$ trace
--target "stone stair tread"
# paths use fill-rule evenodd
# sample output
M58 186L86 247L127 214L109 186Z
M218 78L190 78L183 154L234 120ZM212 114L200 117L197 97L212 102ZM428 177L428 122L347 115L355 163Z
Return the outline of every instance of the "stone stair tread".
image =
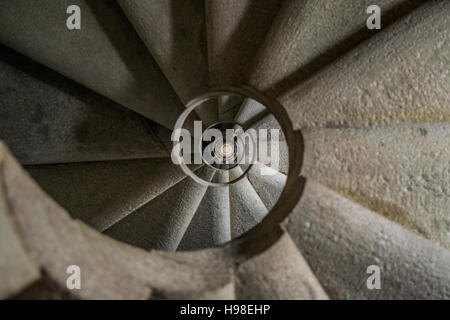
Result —
M237 95L230 95L228 96L222 96L217 99L217 101L218 117L219 121L233 121L238 111L244 100L243 96Z
M80 0L45 1L39 0L31 2L24 0L17 0L3 7L0 13L0 43L5 45L116 102L139 113L168 128L172 128L179 114L183 111L184 107L170 84L166 79L127 19L117 3L105 0L94 1ZM82 11L81 30L69 31L66 27L66 11L69 5L78 5Z
M198 208L177 249L178 250L193 250L202 249L219 246L231 240L230 217L230 212L229 187L209 187L208 188ZM219 183L224 183L228 182L228 172L222 171L217 171L212 181Z
M1 172L0 187L0 276L0 299L7 299L16 295L29 286L37 281L41 278L39 267L35 261L28 254L23 242L20 237L16 222L10 209L4 184L3 172ZM4 170L3 167L0 166L0 170ZM3 157L3 153L0 156ZM1 158L1 161L5 160Z
M449 92L450 75L447 68L450 51L449 19L450 5L449 1L432 1L424 4L407 16L382 31L306 81L292 88L279 96L279 101L285 108L293 124L294 129L301 129L317 127L355 127L406 122L412 123L449 121L450 117L450 96Z
M283 190L287 180L287 176L275 170L260 163L255 163L249 171L247 177L253 187L259 196L266 207L270 210L275 204L279 198Z
M118 2L133 25L142 40L184 104L196 97L208 91L209 86L208 79L208 68L206 48L206 37L204 4L200 1L195 0L181 1L167 1L143 0L139 1L129 0L120 0ZM207 125L211 124L217 120L217 109L210 107L198 107L201 111L197 112Z
M189 252L147 251L116 240L99 233L92 229L82 224L85 238L98 250L104 253L114 265L131 274L151 288L154 295L171 299L175 299L181 295L195 297L196 294L200 295L215 291L224 292L232 279L232 260L216 250L204 250Z
M327 295L313 273L305 260L287 233L283 233L279 239L269 248L260 254L253 257L239 264L236 271L236 295L237 299L248 300L292 300L290 299L324 300L329 299Z
M205 4L206 8L206 16L208 51L208 56L211 86L226 85L237 85L246 83L251 64L281 4L281 0L254 1L250 0L206 0Z
M230 185L229 190L230 205L231 237L235 238L248 231L261 221L267 213L267 209L262 201L247 178L245 177L240 180ZM242 175L243 171L239 166L229 171L230 179L231 181Z
M72 216L85 222L98 230L102 231L156 197L183 179L185 175L179 167L173 164L170 158L151 158L149 159L114 161L36 166L26 166L27 170L43 189L65 208Z
M411 230L419 233L425 237L450 249L450 217L448 213L450 206L450 173L449 169L450 149L450 123L429 123L427 124L400 124L360 129L316 129L303 131L305 147L302 175L324 184L333 190Z
M144 249L154 249L175 251L178 246L202 200L208 187L199 184L190 178L186 178L154 199L116 223L104 231L105 234L122 241ZM207 180L211 180L214 173L214 169L204 166L197 173L199 176Z
M169 153L164 147L157 133L167 129L105 98L5 47L0 47L0 136L11 149L22 164L40 164L97 161L157 157L169 157Z
M271 157L269 151L271 147L270 142L267 146L268 154L264 155L258 153L258 161L263 164L272 168L280 172L280 173L287 174L289 169L289 152L286 138L282 129L279 123L276 119L273 114L268 114L251 125L250 128L257 130L257 134L261 130L267 130L267 141L271 141L272 136L271 134L271 130L278 130L279 134L278 141L278 162Z
M4 145L0 143L0 157L2 165L1 179L5 186L3 194L7 199L11 213L16 221L22 242L26 248L28 254L36 261L46 278L47 283L52 283L51 292L42 292L43 296L39 294L31 297L36 298L45 298L47 293L53 298L100 299L138 299L159 298L162 291L167 298L184 295L193 299L200 297L211 297L232 298L230 286L232 282L230 269L232 265L228 257L217 251L201 251L189 253L149 252L116 241L99 233L92 228L79 221L73 220L56 202L49 198L18 164ZM80 266L82 273L82 290L66 290L66 267L74 264ZM2 278L12 274L13 270L9 268L2 273ZM22 296L27 297L27 288Z
M313 272L332 299L448 299L450 295L450 251L441 247L338 194L324 186L311 180L307 180L301 200L282 224L307 261ZM381 290L369 290L366 284L370 275L366 272L370 265L379 266L381 274Z
M267 111L264 105L263 105L252 99L246 99L240 108L238 112L235 117L235 121L245 127L247 123L251 121Z
M235 288L233 279L230 276L230 281L222 286L215 288L204 290L182 291L178 290L174 292L166 291L161 291L157 292L157 299L183 300L235 300Z
M250 79L250 84L262 91L270 90L276 94L280 94L288 88L305 80L324 66L330 63L379 31L367 29L366 21L369 16L366 12L367 8L375 3L369 0L336 0L332 1L320 0L307 0L301 1L289 0L284 2L277 15L256 59ZM381 0L376 3L380 8L382 15L382 30L403 15L421 4L425 0Z
M175 2L147 0L136 1L130 0L118 0L120 5L164 73L184 103L205 92L208 87L208 68L206 58L206 44L201 39L205 32L203 7L199 1L191 1Z

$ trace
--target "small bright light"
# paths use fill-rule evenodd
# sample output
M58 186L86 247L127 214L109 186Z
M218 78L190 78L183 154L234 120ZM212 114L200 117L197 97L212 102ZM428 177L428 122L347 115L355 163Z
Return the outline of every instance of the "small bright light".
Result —
M233 151L233 147L228 143L226 143L222 145L222 155L225 157L227 157L231 155Z

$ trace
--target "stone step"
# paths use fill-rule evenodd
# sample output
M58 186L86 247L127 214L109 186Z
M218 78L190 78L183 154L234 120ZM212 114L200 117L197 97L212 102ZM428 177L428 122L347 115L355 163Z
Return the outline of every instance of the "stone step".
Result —
M429 1L398 22L382 31L305 82L293 88L278 98L286 109L295 129L318 127L357 127L382 124L405 122L413 123L446 121L450 119L450 92L448 88L450 84L450 74L448 70L450 51L450 21L448 17L450 13L450 1Z
M144 158L155 157L169 157L169 153L165 148L159 136L167 129L101 96L5 47L0 46L0 136L10 148L22 164L43 164Z
M51 283L53 294L79 299L144 299L149 297L151 290L146 286L138 282L133 275L125 274L113 265L107 262L107 258L89 246L82 236L80 228L59 205L44 193L11 156L4 145L0 144L0 155L3 169L1 174L4 196L7 200L10 212L15 219L18 233L25 248L29 259L33 259L41 271L43 276L42 280L31 286L31 290L36 286L46 288L45 284ZM76 265L80 267L82 274L82 285L80 290L68 290L66 283L68 276L66 269L72 265ZM8 268L5 273L1 273L2 282L15 273L14 269Z
M46 192L64 207L72 216L81 220L100 231L104 230L156 197L183 179L185 175L178 166L173 164L170 158L155 159L150 159L98 162L37 166L27 166L27 170Z
M261 153L260 155L258 150L258 161L263 164L272 168L280 172L280 173L287 174L289 169L289 152L286 138L282 129L279 123L276 119L272 114L268 114L251 125L250 128L257 130L257 134L261 128L261 130L267 130L266 136L263 135L263 140L259 139L258 142L258 149L263 142L267 147L267 154ZM272 157L271 146L271 142L272 136L271 129L278 130L278 151L277 155L278 159ZM274 141L277 141L274 136Z
M226 96L222 96L217 99L218 119L221 121L229 121L229 122L233 121L242 104L244 100L243 96L237 95L230 95Z
M208 68L206 55L205 30L205 20L203 3L201 1L191 0L180 2L173 2L161 0L144 0L140 1L126 0L119 0L118 2L141 38L183 102L185 103L208 90Z
M264 114L268 112L265 106L252 99L247 98L243 103L240 108L234 119L237 123L241 124L245 128L249 122L250 123L262 116Z
M175 251L183 237L207 190L206 186L201 185L190 178L187 178L166 191L158 197L149 202L113 225L104 231L105 234L116 239L147 250L152 249ZM197 174L202 178L210 181L214 173L212 168L206 166L198 170Z
M300 250L317 278L332 299L450 299L450 251L433 243L336 193L318 183L308 180L300 201L283 223L294 242ZM373 279L378 275L371 268L380 269L381 290L369 289L367 283L376 284Z
M134 1L130 0L120 0L118 2L139 35L184 104L209 90L208 75L204 3L198 0L179 1L151 0ZM198 113L207 125L211 124L217 120L217 109L210 107L205 107Z
M287 233L283 233L282 235L270 248L238 265L236 273L236 298L244 300L290 300L294 299L299 300L323 300L328 299L327 295L290 237Z
M448 213L450 206L450 172L449 168L450 150L450 123L436 123L434 124L402 124L361 129L317 129L304 131L305 149L302 174L329 187L333 190L374 211L400 224L421 234L427 238L450 248L450 217Z
M223 187L208 187L206 193L178 247L177 250L195 250L219 246L231 240L230 217L230 211L229 186ZM228 172L224 171L217 171L213 178L213 182L224 183L228 182Z
M234 286L232 274L232 259L217 250L204 250L188 252L148 251L128 245L105 236L88 227L84 226L83 231L84 235L94 248L109 258L111 263L128 273L133 275L152 289L152 299L197 299L208 298L215 299L234 298Z
M174 292L166 291L160 291L155 293L153 297L155 299L180 300L236 300L235 291L233 279L230 277L228 282L222 286L215 288L199 290L186 291L182 291L178 290Z
M4 145L0 145L0 157L2 164L1 178L5 189L3 194L7 199L10 212L17 223L17 229L27 253L39 266L44 278L40 287L38 283L25 291L22 296L26 297L41 298L104 299L137 299L186 297L192 299L199 297L224 298L232 299L233 286L230 270L232 264L225 256L217 252L205 251L186 253L147 252L112 239L101 234L81 222L72 220L68 214L54 201L45 194L12 157ZM82 277L81 290L68 290L66 285L67 277L67 267L75 264L80 267ZM10 278L16 270L9 267L0 274L1 283ZM35 288L48 290L41 293Z
M40 279L40 274L39 265L29 256L19 235L19 230L15 219L9 205L4 184L3 174L0 182L0 276L0 299L7 299L16 295L26 288ZM3 162L3 158L0 160Z
M3 6L0 15L0 43L5 45L54 70L90 89L171 129L184 107L171 86L123 13L118 4L105 0L94 1L78 0L47 1L43 0L32 1L18 0ZM70 16L65 12L70 5L78 5L81 10L81 30L67 30L66 20Z
M268 211L264 204L247 178L246 176L240 180L230 185L229 189L231 232L231 238L235 238L246 232L262 221ZM230 181L233 180L242 175L242 170L239 166L229 171Z
M275 204L278 200L283 190L287 180L287 176L275 170L260 163L255 163L252 167L246 176L259 196L266 207L270 210Z
M255 1L247 0L206 0L205 4L206 8L206 21L208 44L208 56L210 76L210 82L212 86L225 85L237 85L246 83L252 63L266 34L269 29L282 1L278 0Z
M365 40L377 33L377 29L371 30L367 28L366 23L369 16L366 12L367 8L375 3L369 0L336 0L332 1L322 0L307 0L301 1L289 0L284 2L265 40L257 57L250 79L250 84L262 91L271 90L277 95L305 80L317 71L352 49ZM381 0L376 2L381 11L382 30L399 18L425 1L421 0Z

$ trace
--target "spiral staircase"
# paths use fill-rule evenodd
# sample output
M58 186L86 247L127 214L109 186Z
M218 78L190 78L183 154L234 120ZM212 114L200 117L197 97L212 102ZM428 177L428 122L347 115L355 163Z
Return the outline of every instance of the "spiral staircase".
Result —
M382 30L368 30L366 9L373 1L359 0L182 0L53 1L0 0L0 157L0 298L9 299L450 299L450 1L377 0L382 12ZM213 91L222 94L202 105L187 122L200 119L207 125L230 120L247 128L280 129L279 165L273 165L273 154L248 168L216 169L204 164L188 166L193 174L220 187L199 183L171 161L171 130L192 100ZM81 30L66 29L67 7L75 4L81 8ZM81 268L81 290L68 290L66 269L72 264ZM369 265L380 266L381 289L369 289L366 284ZM261 169L273 171L271 175L261 175Z

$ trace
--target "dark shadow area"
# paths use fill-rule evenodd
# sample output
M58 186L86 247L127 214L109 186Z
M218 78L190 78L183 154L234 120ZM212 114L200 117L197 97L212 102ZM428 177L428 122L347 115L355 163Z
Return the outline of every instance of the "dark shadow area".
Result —
M92 102L103 104L107 103L116 104L108 99L70 79L52 70L45 66L40 64L1 44L0 45L0 61L4 62L42 82L59 90L91 106Z
M148 82L148 68L139 64L136 56L141 57L143 61L148 60L152 61L156 68L158 65L150 54L137 33L116 1L88 1L87 4L94 15L96 20L110 40L117 52L121 56L121 60L127 65L127 69L132 73L136 82Z
M113 108L117 111L131 113L143 118L148 126L154 127L160 125L149 119L143 117L134 111L127 108L107 98L60 74L47 67L40 64L1 44L0 45L0 61L4 62L12 66L16 69L33 77L44 83L61 91L82 102L87 106L91 106L90 111L94 113L100 112L100 115L104 115L100 108L95 106L106 106L109 108Z
M0 86L0 136L10 147L17 158L24 164L35 163L38 153L45 159L58 158L57 154L49 155L50 149L53 153L60 149L52 149L57 144L72 145L74 161L80 160L74 152L78 151L78 157L87 152L102 154L102 152L126 158L126 153L138 151L130 146L137 141L141 141L143 147L155 146L161 142L153 132L161 132L161 126L126 108L58 73L0 44L0 70L3 70ZM135 136L136 140L127 147L126 140L127 132L139 133L137 126L144 124L152 136L147 138L143 135ZM56 128L62 130L55 135Z
M259 0L251 2L233 35L229 38L224 51L219 54L223 59L221 65L218 69L221 73L221 82L228 85L239 85L247 82L252 66L253 62L266 35L269 31L283 1L281 0Z
M158 64L148 50L132 25L119 5L116 1L89 1L87 4L95 17L96 22L100 24L104 32L120 56L123 63L127 66L127 70L133 75L133 82L127 90L133 93L128 97L135 101L134 104L144 104L151 108L158 110L161 114L165 114L168 105L173 107L178 106L182 107L182 102L160 68ZM149 104L154 102L154 106Z
M171 29L172 33L171 37L173 41L171 44L171 62L172 68L176 69L180 61L186 60L186 51L192 51L192 54L198 53L195 61L189 61L187 62L196 65L201 64L207 67L207 54L206 31L205 12L204 1L194 0L168 0L170 3L170 19L174 24ZM191 81L202 83L207 87L208 81L207 77L204 79L191 79ZM197 92L198 96L205 92ZM186 80L189 80L189 75L186 75Z

